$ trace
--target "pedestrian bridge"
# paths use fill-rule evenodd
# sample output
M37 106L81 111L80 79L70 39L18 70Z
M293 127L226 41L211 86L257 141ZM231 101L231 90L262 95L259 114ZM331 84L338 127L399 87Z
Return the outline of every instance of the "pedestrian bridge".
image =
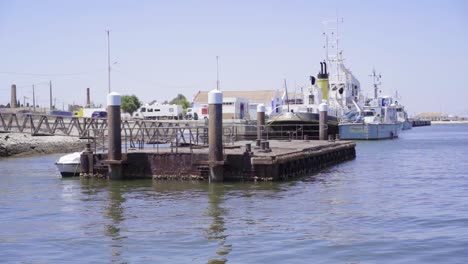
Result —
M98 118L76 117L35 114L0 113L0 133L29 133L34 136L44 136L53 135L77 137L84 139L99 140L105 140L108 134L108 123L106 118ZM161 121L139 120L122 120L121 125L121 131L122 141L127 140L132 141L136 140L143 141L147 143L167 143L173 141L180 143L204 144L206 140L207 127L204 122L191 121L187 120L165 120Z
M87 139L96 143L101 142L104 146L108 133L108 125L107 118L74 117L68 116L23 113L4 113L0 112L0 133L29 133L34 136L50 136L54 135L63 136L78 137L82 139ZM208 129L207 120L131 120L122 120L121 125L121 133L122 141L125 145L146 144L155 144L174 143L177 145L187 144L194 145L207 145ZM301 139L308 133L310 139L316 139L309 135L314 133L318 135L318 125L299 125L289 124L285 126L275 126L269 125L260 127L263 139ZM223 120L223 142L225 145L238 140L249 139L255 139L257 136L257 126L244 120Z

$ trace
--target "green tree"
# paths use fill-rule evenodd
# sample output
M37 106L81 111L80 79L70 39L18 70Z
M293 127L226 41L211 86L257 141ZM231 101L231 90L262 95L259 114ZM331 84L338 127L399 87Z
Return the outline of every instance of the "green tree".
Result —
M121 98L121 107L123 111L128 113L131 114L138 109L141 105L141 103L139 99L134 95L128 96L130 95L123 95Z
M169 104L172 104L181 105L183 109L183 110L185 114L186 109L190 107L191 104L190 103L183 94L178 94L175 98L170 101Z

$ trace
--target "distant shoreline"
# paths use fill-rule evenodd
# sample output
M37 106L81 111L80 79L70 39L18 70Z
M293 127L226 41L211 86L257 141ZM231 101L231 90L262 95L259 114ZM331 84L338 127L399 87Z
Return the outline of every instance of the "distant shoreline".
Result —
M58 153L65 153L83 150L86 142L75 137L57 136L32 136L28 133L0 133L0 158L7 157L13 157L34 155Z
M468 124L468 120L464 120L466 121L431 121L431 124L435 125L450 124Z

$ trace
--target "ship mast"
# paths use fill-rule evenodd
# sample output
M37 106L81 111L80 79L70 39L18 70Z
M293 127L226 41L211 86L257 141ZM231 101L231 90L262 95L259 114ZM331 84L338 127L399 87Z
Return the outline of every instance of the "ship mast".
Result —
M284 79L284 83L286 96L286 100L288 109L288 112L290 112L289 102L289 98L288 94L287 85L286 79Z
M374 98L378 98L378 94L379 90L378 86L382 83L380 82L381 76L381 74L376 74L376 72L374 68L371 75L368 75L373 78L374 95Z
M330 20L326 20L322 22L324 29L323 34L325 38L325 43L324 47L325 51L325 58L327 62L330 66L330 74L336 81L340 81L340 72L339 65L342 60L341 53L339 49L339 24L343 22L343 18L339 19L338 16L336 19Z

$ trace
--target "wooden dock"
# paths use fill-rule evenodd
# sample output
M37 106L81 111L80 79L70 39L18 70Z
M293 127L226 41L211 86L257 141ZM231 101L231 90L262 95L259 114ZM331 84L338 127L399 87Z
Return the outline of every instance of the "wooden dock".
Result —
M355 158L355 143L348 141L307 141L301 140L283 141L273 140L268 142L269 147L263 149L254 147L255 142L249 141L239 141L223 147L223 161L218 162L222 168L225 181L281 181L305 175L329 166ZM149 178L163 180L209 180L209 168L208 147L202 148L178 147L167 148L130 150L122 155L122 174L124 179ZM81 176L101 175L105 177L108 172L107 154L92 154L92 164L87 168L81 169ZM251 144L250 151L247 144Z

